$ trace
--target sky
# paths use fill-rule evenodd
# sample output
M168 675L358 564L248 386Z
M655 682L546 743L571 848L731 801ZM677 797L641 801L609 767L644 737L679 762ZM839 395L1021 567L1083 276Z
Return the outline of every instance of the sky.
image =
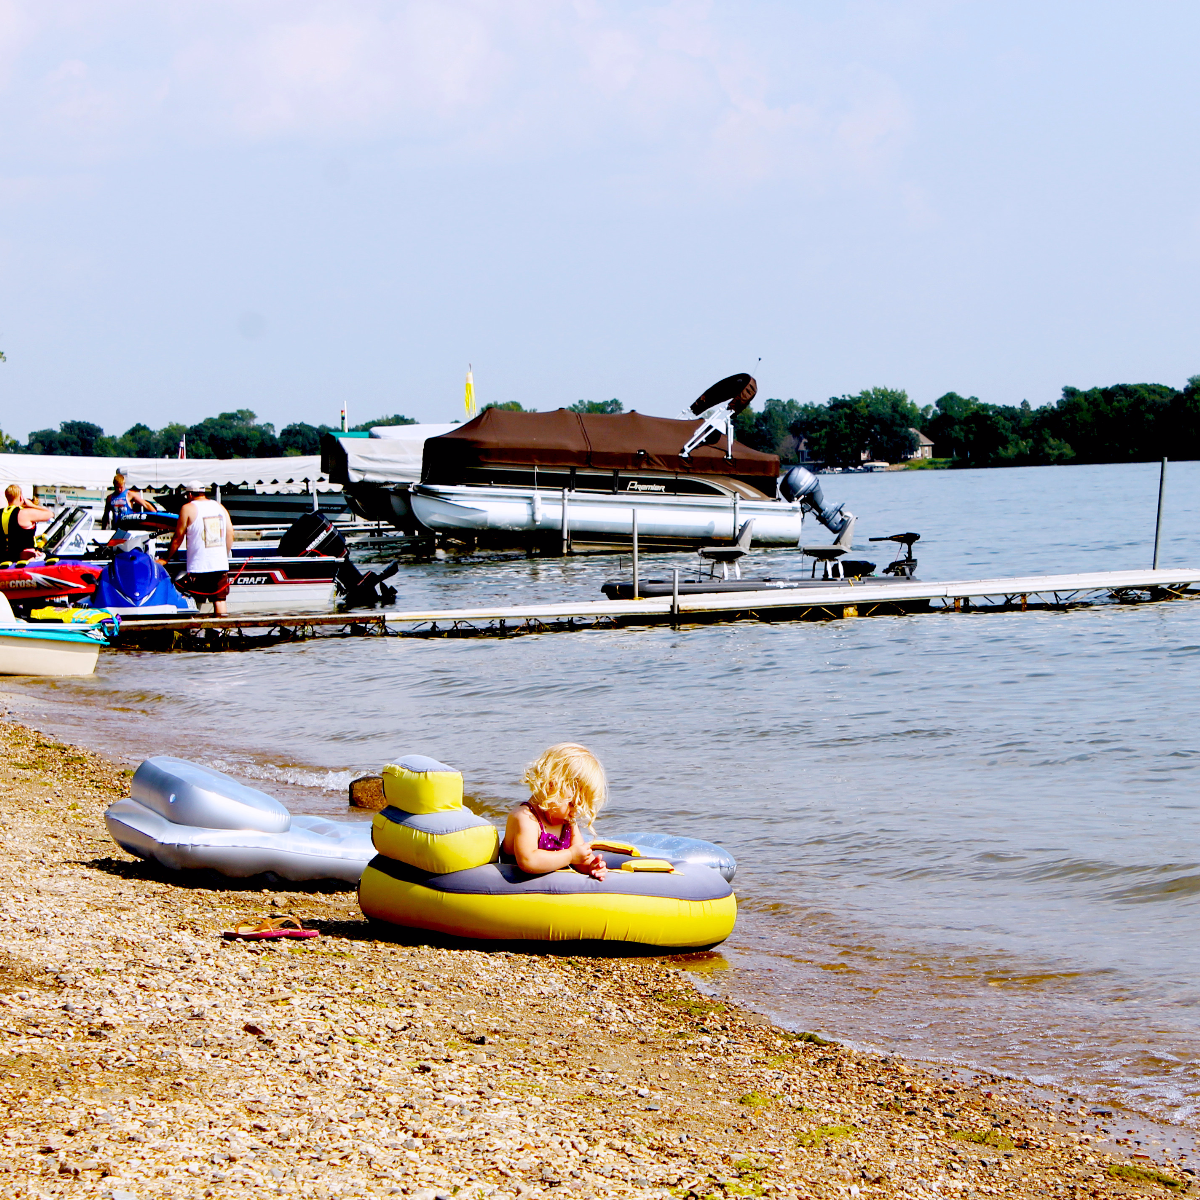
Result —
M1061 0L732 3L577 0L0 0L0 351L0 428L19 437L67 419L90 419L112 433L250 407L262 420L335 424L344 403L352 423L397 411L426 422L461 418L464 371L472 364L478 399L540 408L615 397L643 412L674 417L716 379L746 369L758 377L761 395L815 402L875 385L902 388L921 406L952 390L995 403L1053 403L1064 385L1183 381L1200 371L1200 89L1195 86L1200 7L1188 0Z

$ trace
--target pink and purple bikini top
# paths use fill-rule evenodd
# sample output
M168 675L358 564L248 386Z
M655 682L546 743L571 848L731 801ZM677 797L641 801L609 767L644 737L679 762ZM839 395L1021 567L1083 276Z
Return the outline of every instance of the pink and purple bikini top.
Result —
M572 843L572 825L571 821L564 821L560 834L553 834L548 831L542 821L540 816L531 802L525 801L525 805L533 813L541 831L538 840L538 849L552 851L559 851L569 848Z

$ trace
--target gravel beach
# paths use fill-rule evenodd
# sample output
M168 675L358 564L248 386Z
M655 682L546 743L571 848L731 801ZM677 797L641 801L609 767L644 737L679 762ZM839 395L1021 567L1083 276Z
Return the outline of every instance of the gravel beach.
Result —
M128 790L130 772L118 764L4 721L0 866L0 1099L6 1118L0 1140L0 1196L220 1197L262 1192L320 1198L391 1194L418 1197L689 1196L869 1197L954 1195L1091 1197L1195 1192L1194 1176L1179 1164L1111 1154L1086 1105L1069 1118L994 1076L974 1080L848 1049L711 1001L696 988L691 972L704 958L574 958L432 945L365 922L352 889L175 874L124 855L104 832L103 809ZM220 938L241 918L288 913L323 931L319 941L246 944Z

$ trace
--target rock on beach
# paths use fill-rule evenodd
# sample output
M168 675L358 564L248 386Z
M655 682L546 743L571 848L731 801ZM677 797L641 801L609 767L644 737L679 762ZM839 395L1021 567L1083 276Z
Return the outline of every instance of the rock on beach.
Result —
M124 855L105 834L102 810L127 791L130 772L98 755L57 743L18 724L0 722L2 840L0 850L0 1196L185 1197L272 1195L318 1198L397 1195L416 1200L547 1197L1063 1197L1162 1195L1195 1188L1172 1166L1137 1168L1075 1138L1003 1080L972 1087L897 1059L876 1057L775 1026L760 1016L713 1001L695 988L685 959L572 957L437 945L364 920L352 890L338 885L295 886L170 871ZM289 913L322 930L319 941L247 943L220 939L240 918Z

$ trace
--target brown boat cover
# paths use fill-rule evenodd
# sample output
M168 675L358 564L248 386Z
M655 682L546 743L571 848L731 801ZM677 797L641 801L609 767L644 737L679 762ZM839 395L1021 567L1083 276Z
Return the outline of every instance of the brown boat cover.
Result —
M490 466L517 465L698 475L730 476L744 481L773 497L780 464L779 457L750 449L735 440L732 458L725 458L726 437L697 448L688 459L679 453L700 424L699 420L682 420L647 416L634 412L619 414L581 414L563 409L538 414L490 408L455 430L425 441L422 480L427 483L453 484L462 481L466 470Z

